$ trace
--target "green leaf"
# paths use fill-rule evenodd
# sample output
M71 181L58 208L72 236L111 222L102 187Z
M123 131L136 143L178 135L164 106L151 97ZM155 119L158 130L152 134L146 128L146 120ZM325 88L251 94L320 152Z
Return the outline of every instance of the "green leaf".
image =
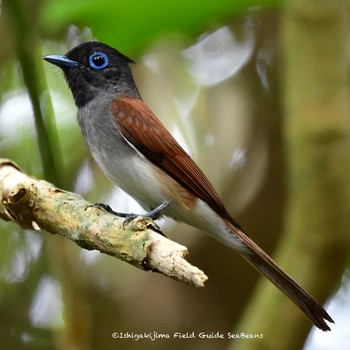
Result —
M152 42L155 38L165 35L178 34L197 35L206 30L211 26L215 27L221 24L226 20L254 6L275 6L281 4L280 0L196 0L178 0L174 1L144 0L125 1L119 0L51 0L44 4L40 19L41 29L45 35L56 35L64 30L71 24L88 27L92 29L94 36L98 39L127 52L138 50Z

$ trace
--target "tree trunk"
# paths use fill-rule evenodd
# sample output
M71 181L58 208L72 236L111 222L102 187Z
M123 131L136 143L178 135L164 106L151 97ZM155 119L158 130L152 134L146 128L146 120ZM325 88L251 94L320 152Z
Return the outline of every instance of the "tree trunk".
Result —
M350 171L349 114L349 97L348 70L346 51L348 38L347 27L347 4L345 0L327 2L316 0L306 2L302 0L287 0L282 25L283 69L282 84L284 96L284 119L285 157L288 170L288 202L286 208L286 220L285 231L275 256L276 260L292 277L322 303L335 291L344 271L349 244L350 210L350 198L349 175ZM301 349L311 325L300 311L275 288L262 280L236 332L263 334L263 339L233 341L231 349Z

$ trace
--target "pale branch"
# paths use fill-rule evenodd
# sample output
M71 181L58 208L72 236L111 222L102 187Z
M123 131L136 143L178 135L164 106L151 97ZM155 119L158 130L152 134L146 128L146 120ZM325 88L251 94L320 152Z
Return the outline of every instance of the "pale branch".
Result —
M142 270L158 272L179 281L198 287L203 287L207 277L202 271L188 263L184 258L187 253L187 248L164 237L151 219L139 217L124 226L124 219L111 214L85 201L80 195L62 190L45 181L36 179L25 174L10 160L0 158L0 218L7 221L13 221L24 228L30 228L37 231L44 230L53 234L58 234L68 238L84 249L91 250L97 250L129 263Z

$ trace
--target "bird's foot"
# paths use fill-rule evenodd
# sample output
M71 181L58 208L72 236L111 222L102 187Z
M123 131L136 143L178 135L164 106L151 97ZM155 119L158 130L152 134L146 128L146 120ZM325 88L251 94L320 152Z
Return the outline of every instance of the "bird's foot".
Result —
M160 214L161 211L166 208L169 204L168 202L164 202L154 209L144 214L125 213L115 212L110 206L103 203L96 203L94 206L101 208L114 215L125 218L123 225L124 227L138 216L150 218L154 220L156 220L159 218Z

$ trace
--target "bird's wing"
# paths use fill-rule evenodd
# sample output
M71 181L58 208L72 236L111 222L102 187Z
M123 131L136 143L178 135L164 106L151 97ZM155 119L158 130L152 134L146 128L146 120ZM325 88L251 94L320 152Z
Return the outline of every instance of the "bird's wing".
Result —
M220 215L228 218L229 216L220 198L209 181L198 166L176 141L170 133L142 100L131 98L120 98L113 101L112 108L112 112L119 130L125 139L129 142L142 154L153 163L168 174L190 192L205 202L215 211Z

